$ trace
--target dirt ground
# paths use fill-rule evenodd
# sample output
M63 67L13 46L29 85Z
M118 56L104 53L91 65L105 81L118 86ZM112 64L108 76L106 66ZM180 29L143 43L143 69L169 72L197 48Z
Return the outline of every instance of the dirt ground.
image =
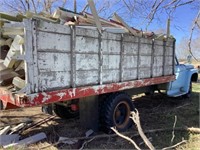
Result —
M173 128L175 117L177 117L176 127L199 127L199 101L200 83L196 84L193 84L194 89L192 94L192 98L188 99L184 99L176 98L175 99L169 98L163 95L157 94L153 96L148 96L140 95L133 97L135 105L138 110L140 114L140 118L142 127L145 131L157 129L166 129ZM93 134L98 135L105 135L104 137L100 138L98 137L91 140L80 140L76 143L71 145L65 144L58 144L57 142L59 137L67 137L71 138L84 137L87 130L82 127L78 118L75 119L63 120L57 117L37 127L30 129L24 130L21 134L22 139L40 132L45 132L48 138L35 144L30 145L20 149L76 149L80 148L85 141L88 141L84 146L85 149L133 149L133 145L132 145L127 141L119 137L111 135L106 135L100 131ZM183 145L179 149L190 149L191 146L197 149L200 147L200 136L192 134L186 131L175 131L175 137L172 143L171 141L172 137L172 131L167 130L162 132L155 132L146 134L154 146L158 149L172 145L182 141L182 139L188 140L187 144ZM35 107L33 108L28 108L13 110L5 110L0 112L0 127L5 127L3 126L10 125L15 126L15 125L28 120L33 120L33 122L37 122L46 118L50 116L41 112L41 107ZM142 149L147 149L147 148L142 140L139 136L133 136L137 133L134 124L133 127L129 129L127 135L133 139ZM191 141L194 141L194 144L191 144Z

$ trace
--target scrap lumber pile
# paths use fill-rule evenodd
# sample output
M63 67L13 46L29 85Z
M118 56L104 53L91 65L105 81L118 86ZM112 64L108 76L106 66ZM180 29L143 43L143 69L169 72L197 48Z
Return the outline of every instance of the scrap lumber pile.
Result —
M94 5L93 1L88 1L92 14L85 12L77 13L67 10L63 8L59 8L51 15L45 12L40 12L42 13L36 14L28 11L25 15L19 14L15 16L3 13L0 13L1 18L0 19L0 32L1 36L0 41L0 82L0 86L14 85L15 91L20 90L24 88L26 84L25 77L25 63L23 59L22 59L26 50L24 49L25 45L24 40L24 31L25 31L23 23L23 19L27 19L32 18L46 21L58 24L69 26L76 26L85 28L96 29L98 30L100 34L104 32L123 33L141 37L149 38L153 39L156 38L160 38L165 39L167 35L156 35L152 32L144 32L131 27L123 21L123 19L115 13L112 20L106 20L98 16Z
M33 123L33 121L29 119L29 120L26 121L18 124L16 126L10 125L8 125L2 128L1 126L0 129L0 148L6 148L4 149L11 148L15 149L20 147L21 146L27 146L29 145L45 139L47 138L46 134L43 132L38 133L32 136L30 136L26 138L21 137L23 132L29 129L38 126L36 125L40 125L45 122L42 120L38 121L40 122ZM45 119L46 122L53 118L54 116L52 118L52 116Z

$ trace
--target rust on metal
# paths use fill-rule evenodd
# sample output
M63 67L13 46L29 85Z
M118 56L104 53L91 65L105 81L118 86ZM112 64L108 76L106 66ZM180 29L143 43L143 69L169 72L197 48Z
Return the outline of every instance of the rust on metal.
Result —
M11 103L15 105L20 107L24 107L35 106L44 104L70 100L88 96L97 95L114 92L119 91L121 91L133 88L143 87L145 86L158 84L165 83L169 82L175 79L175 75L170 76L167 76L151 78L139 80L130 81L117 83L108 84L91 86L84 87L72 88L54 91L48 92L44 92L27 95L24 96L25 100L27 97L26 101L22 99L21 100L21 96L16 94L14 97L11 93L5 93L5 91L1 90L0 91L0 99L5 102Z

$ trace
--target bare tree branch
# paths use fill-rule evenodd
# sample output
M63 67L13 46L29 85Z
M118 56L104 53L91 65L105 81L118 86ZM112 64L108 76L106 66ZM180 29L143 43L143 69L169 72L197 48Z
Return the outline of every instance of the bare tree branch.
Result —
M176 124L177 120L177 116L175 116L175 119L173 127L172 136L171 142L172 144L175 137L175 131L174 131Z
M137 150L141 150L134 141L130 138L126 136L125 136L117 131L114 127L111 127L112 130L119 136L127 140L132 143Z
M195 20L191 31L189 40L188 45L189 51L193 58L197 61L199 60L193 55L191 46L193 34L195 27L198 26L199 28L198 20L200 17L200 9Z
M178 7L189 4L195 1L193 0L191 0L186 2L173 6L173 7L177 8Z
M33 7L35 13L37 13L37 12L34 0L31 0Z
M130 117L134 122L135 123L139 133L141 137L145 143L149 148L151 150L155 150L154 146L152 144L146 136L143 131L140 123L140 119L138 110L136 108L136 111L132 111L131 113L131 117Z

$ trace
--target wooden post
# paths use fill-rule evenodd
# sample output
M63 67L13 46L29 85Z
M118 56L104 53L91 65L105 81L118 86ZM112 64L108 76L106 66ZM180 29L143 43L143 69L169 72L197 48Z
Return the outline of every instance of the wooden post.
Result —
M74 0L74 11L76 14L77 10L77 5L76 0Z
M167 22L167 39L170 35L170 19L168 19Z

